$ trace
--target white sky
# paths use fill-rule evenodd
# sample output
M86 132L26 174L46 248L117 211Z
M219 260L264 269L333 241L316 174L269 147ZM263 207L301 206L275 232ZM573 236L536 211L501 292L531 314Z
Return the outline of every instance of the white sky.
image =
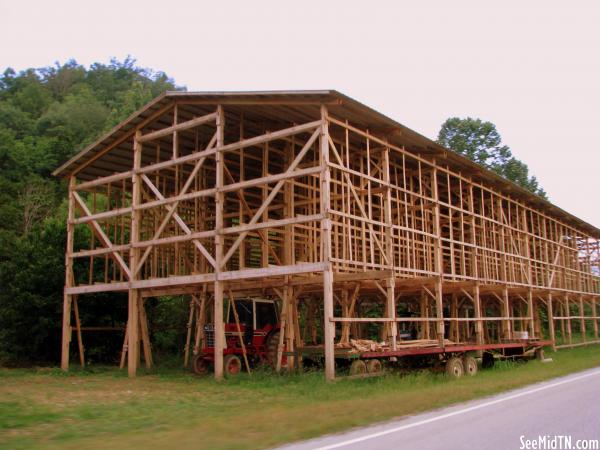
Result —
M527 163L555 204L599 227L600 155L597 136L600 102L600 3L591 1L501 1L495 9L479 1L295 1L165 2L104 0L100 2L0 0L0 70L44 66L74 58L84 65L130 54L143 66L163 71L190 90L336 89L363 102L428 137L435 138L442 122L450 116L476 117L493 122L516 156Z

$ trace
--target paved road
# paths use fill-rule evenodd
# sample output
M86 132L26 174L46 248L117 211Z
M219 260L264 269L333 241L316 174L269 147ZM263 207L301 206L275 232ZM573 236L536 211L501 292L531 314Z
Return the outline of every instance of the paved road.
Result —
M572 437L571 443L574 449L577 439L600 439L600 368L586 371L498 395L387 423L354 430L346 433L327 436L286 446L285 450L332 449L390 449L499 450L523 448L521 438L538 441L538 436L568 435ZM569 448L557 440L557 446L548 448Z

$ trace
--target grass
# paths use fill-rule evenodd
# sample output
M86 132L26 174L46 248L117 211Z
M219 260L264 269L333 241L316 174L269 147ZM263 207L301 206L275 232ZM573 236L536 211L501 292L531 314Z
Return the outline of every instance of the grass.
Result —
M361 380L345 380L332 384L325 383L321 372L292 376L277 376L260 372L219 383L208 377L200 378L179 370L160 369L131 380L114 368L97 368L63 374L59 369L0 369L0 448L129 448L143 446L147 448L171 447L240 449L263 448L444 406L453 403L493 394L524 385L600 365L600 346L588 346L546 354L555 359L553 363L530 362L526 363L502 362L490 370L482 371L475 377L455 380L425 371L402 376L396 374Z

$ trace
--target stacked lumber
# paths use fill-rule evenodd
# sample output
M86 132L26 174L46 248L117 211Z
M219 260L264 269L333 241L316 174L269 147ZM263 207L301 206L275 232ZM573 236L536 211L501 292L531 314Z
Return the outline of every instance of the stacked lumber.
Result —
M382 352L391 350L391 345L386 341L379 342L367 339L350 339L349 342L336 344L335 347L339 349L350 349L349 353L376 352ZM436 347L440 344L438 340L428 339L417 339L419 340L401 341L397 341L397 348L425 348ZM444 341L444 345L454 345L456 342L446 339Z
M350 353L373 352L381 352L390 349L389 345L385 342L378 342L373 340L365 339L350 339L350 341L345 343L340 343L336 344L336 348L350 349Z

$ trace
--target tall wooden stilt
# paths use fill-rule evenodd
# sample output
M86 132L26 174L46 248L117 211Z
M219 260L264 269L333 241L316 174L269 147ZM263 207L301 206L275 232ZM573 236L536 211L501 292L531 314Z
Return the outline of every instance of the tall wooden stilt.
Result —
M225 337L223 317L223 307L224 288L223 283L219 278L220 273L223 269L223 253L224 237L222 233L224 214L224 194L221 190L224 183L224 156L222 152L218 151L215 156L216 160L216 188L217 190L215 198L215 259L216 263L215 272L216 277L214 288L214 322L215 344L214 371L215 379L220 380L223 378L223 352L225 344ZM224 144L224 134L225 120L223 108L219 105L217 111L217 118L216 122L217 130L217 147L222 147Z
M329 216L330 202L330 178L329 157L329 144L328 119L327 108L323 105L321 108L321 121L322 119L320 142L321 186L321 213L324 217L321 223L321 234L322 260L326 265L323 275L324 341L325 365L325 376L328 381L334 380L335 376L334 344L335 334L335 324L330 320L334 317L333 298L333 271L331 259L331 220Z
M72 295L67 294L66 290L74 284L73 267L73 260L72 256L73 252L74 232L74 202L75 176L69 177L69 197L68 206L67 229L67 240L65 258L65 292L63 296L63 317L62 338L61 361L61 369L65 371L69 370L69 356L71 336L72 332L71 325L71 317Z
M554 322L553 298L552 293L551 292L547 296L547 313L548 317L549 337L552 343L551 345L553 351L556 351L555 325Z
M503 314L505 318L502 322L503 330L503 338L508 340L512 339L512 323L510 318L511 314L510 301L508 289L505 285L502 290L502 301L503 299L502 306Z
M79 313L77 300L77 296L73 296L73 311L75 316L77 340L79 353L80 363L81 367L85 367L85 363L84 350L82 335L80 318Z
M128 373L129 377L135 377L137 373L137 369L139 358L139 304L141 300L141 296L139 290L130 288L128 295ZM135 208L141 203L141 178L138 172L141 168L142 146L140 141L141 131L137 131L134 141L134 156L133 167L131 204L132 204L130 241L133 246L140 240L141 212ZM131 282L135 281L139 275L137 268L139 260L139 248L132 248L130 252L130 262Z
M197 315L195 313L197 308L196 299L194 295L192 295L189 304L189 312L187 326L186 337L186 341L184 349L184 362L183 366L188 368L189 363L189 359L191 343L192 331L194 317Z
M143 347L144 359L147 370L153 367L153 361L149 331L148 326L148 321L146 313L145 304L145 299L140 298L139 307L140 334Z
M476 320L475 324L475 328L476 338L477 344L483 344L484 342L483 327L482 314L480 292L480 288L479 283L476 283L474 289L474 293L473 297L475 318Z

